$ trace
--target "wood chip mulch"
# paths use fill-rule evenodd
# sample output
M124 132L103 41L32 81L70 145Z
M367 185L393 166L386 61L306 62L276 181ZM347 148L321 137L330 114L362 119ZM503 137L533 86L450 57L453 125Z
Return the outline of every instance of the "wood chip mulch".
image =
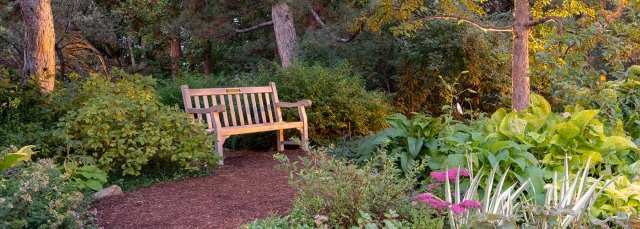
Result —
M294 189L287 184L288 173L274 168L277 163L270 152L234 152L225 159L225 165L218 167L216 175L157 185L121 195L108 197L98 202L95 206L98 211L97 217L101 226L107 229L114 228L207 228L226 229L239 228L243 224L257 219L266 217L274 211L283 216L290 210L294 196ZM292 160L305 155L304 151L298 150L292 150L284 152Z

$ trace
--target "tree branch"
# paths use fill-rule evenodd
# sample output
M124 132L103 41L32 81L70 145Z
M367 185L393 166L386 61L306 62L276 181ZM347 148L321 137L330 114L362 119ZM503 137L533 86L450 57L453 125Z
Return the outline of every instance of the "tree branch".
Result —
M8 44L17 52L21 54L24 52L14 44L4 37L0 35L0 40L1 40Z
M356 33L351 33L349 37L347 38L342 38L337 36L332 32L330 32L330 35L335 41L340 42L344 42L344 43L352 41L359 33L361 30L362 29L358 29ZM324 29L326 26L326 25L315 11L310 3L308 3L307 6L308 10L310 11L312 15L315 19L318 24Z
M562 30L563 28L563 24L560 20L560 19L554 16L549 16L542 18L530 22L529 25L531 27L544 23L551 21L554 21L558 26L559 30Z
M513 25L505 26L499 26L485 25L478 21L472 19L455 16L436 15L434 16L429 16L416 20L417 21L436 19L452 20L456 20L469 23L477 27L486 31L507 31L511 32L513 28Z
M260 23L251 27L243 29L235 29L235 32L238 33L244 33L253 31L264 27L271 26L273 25L273 22L271 21L266 22Z

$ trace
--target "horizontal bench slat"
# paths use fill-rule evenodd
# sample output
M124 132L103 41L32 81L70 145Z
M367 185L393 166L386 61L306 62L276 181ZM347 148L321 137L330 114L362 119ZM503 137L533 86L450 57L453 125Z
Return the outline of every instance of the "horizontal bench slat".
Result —
M272 92L272 88L268 86L264 86L262 87L250 87L228 88L218 88L196 89L189 89L189 92L191 96L215 95L237 94L254 93L270 93Z
M225 127L221 128L220 133L222 135L231 135L251 133L260 132L270 131L284 129L288 129L303 128L303 122L276 122L278 123L259 124L239 126L229 127Z

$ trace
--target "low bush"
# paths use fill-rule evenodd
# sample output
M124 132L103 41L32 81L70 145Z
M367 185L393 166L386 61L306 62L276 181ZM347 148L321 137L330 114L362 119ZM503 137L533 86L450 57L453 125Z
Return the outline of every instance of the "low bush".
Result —
M81 90L91 91L93 96L84 102L78 109L69 111L59 124L55 134L75 149L75 153L83 155L91 155L97 159L97 165L106 172L121 172L122 174L139 175L143 166L149 162L161 160L179 162L186 170L196 170L202 166L216 166L218 158L213 153L211 140L202 126L192 124L185 112L178 109L165 106L159 102L154 89L155 83L154 78L137 75L129 75L120 71L112 71L112 78L96 75L89 77L82 82Z
M159 97L159 101L166 105L171 106L177 105L184 110L184 105L181 90L181 85L187 85L191 88L209 88L224 87L224 81L222 76L213 75L209 76L205 76L194 74L188 74L184 73L182 77L177 78L173 81L165 80L159 82L156 88L156 91Z
M286 102L294 102L305 99L310 99L314 104L306 110L309 122L310 137L314 140L336 140L349 133L353 135L366 135L372 132L376 132L387 126L383 118L391 114L391 104L384 93L372 91L366 91L362 80L345 62L330 68L318 66L295 65L286 69L277 68L273 70L267 70L263 69L255 73L251 73L241 76L236 86L251 86L266 85L270 82L275 82L277 87L279 100ZM283 109L284 120L294 120L298 119L297 109Z
M301 158L302 166L298 169L297 162L290 162L286 156L277 155L276 159L280 161L282 168L291 170L290 183L295 189L297 194L294 200L294 207L290 216L290 221L295 225L318 225L313 221L320 217L324 217L323 222L331 228L341 227L346 228L358 224L358 219L362 217L361 212L366 213L374 219L384 219L387 212L393 210L402 216L407 216L410 210L410 200L407 195L412 189L415 183L415 179L398 179L395 165L391 163L386 163L378 170L371 166L360 167L334 159L326 154L326 149L315 149L310 151L309 156ZM391 161L385 159L386 155L382 152L377 160L382 161Z
M82 189L77 183L70 180L70 174L59 172L52 159L42 159L36 162L27 161L21 165L15 164L0 174L0 228L81 228L92 217L92 213L88 211L88 199L81 193ZM5 163L6 155L13 154L14 149L0 151L0 156Z

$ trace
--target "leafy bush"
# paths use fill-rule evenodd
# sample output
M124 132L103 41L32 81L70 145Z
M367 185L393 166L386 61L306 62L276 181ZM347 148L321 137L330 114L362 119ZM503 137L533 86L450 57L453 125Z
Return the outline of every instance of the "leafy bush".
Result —
M277 69L272 71L262 70L256 73L244 75L237 84L237 86L251 86L266 85L270 82L275 82L277 87L280 101L293 102L309 98L314 104L306 110L309 122L310 137L315 140L330 140L339 139L345 134L350 133L354 135L364 135L381 130L386 126L383 118L390 114L391 105L383 93L366 91L363 83L359 76L355 74L347 64L342 63L330 68L322 67L317 65L313 66L295 65L287 69ZM284 120L295 120L298 116L297 109L283 109Z
M128 75L118 70L112 73L120 79L115 82L105 76L95 75L87 78L80 87L82 91L91 91L93 95L76 110L70 110L57 126L56 135L76 149L75 153L83 155L91 155L97 159L97 165L106 172L118 171L124 174L139 175L143 165L147 164L151 160L157 160L176 161L189 170L197 170L199 166L216 166L218 158L214 156L212 149L212 143L203 127L192 124L185 113L177 109L165 106L159 102L153 87L156 81L151 78L138 75Z
M358 225L358 219L363 211L376 219L384 219L389 210L395 210L401 216L408 215L410 206L407 192L411 190L415 182L415 179L398 179L395 166L386 159L386 154L380 153L379 160L386 161L382 169L378 170L366 165L361 168L332 158L326 154L326 149L314 150L310 151L309 156L302 158L302 168L297 168L297 162L290 163L288 157L277 154L276 159L280 161L282 167L291 170L290 183L296 190L297 195L294 201L294 208L290 216L292 223L306 225L313 225L316 216L324 216L326 223L330 228L341 227L346 228L350 226Z
M173 106L177 105L184 110L184 105L181 90L181 85L189 85L190 88L209 88L224 87L223 80L222 76L211 75L213 76L205 76L193 74L185 74L181 77L177 78L173 81L160 81L156 89L160 101L164 104L169 106Z
M594 89L587 88L583 88L578 91L575 96L577 104L573 106L567 106L566 110L571 112L583 109L596 109L600 110L601 115L600 119L614 130L623 127L625 133L635 139L637 143L640 143L640 66L631 66L626 73L626 79L617 81L610 81L601 86Z
M42 159L37 162L29 162L22 166L14 167L0 175L0 228L81 228L84 224L83 220L88 214L82 210L87 209L84 196L76 185L69 181L69 175L59 172L51 159Z

